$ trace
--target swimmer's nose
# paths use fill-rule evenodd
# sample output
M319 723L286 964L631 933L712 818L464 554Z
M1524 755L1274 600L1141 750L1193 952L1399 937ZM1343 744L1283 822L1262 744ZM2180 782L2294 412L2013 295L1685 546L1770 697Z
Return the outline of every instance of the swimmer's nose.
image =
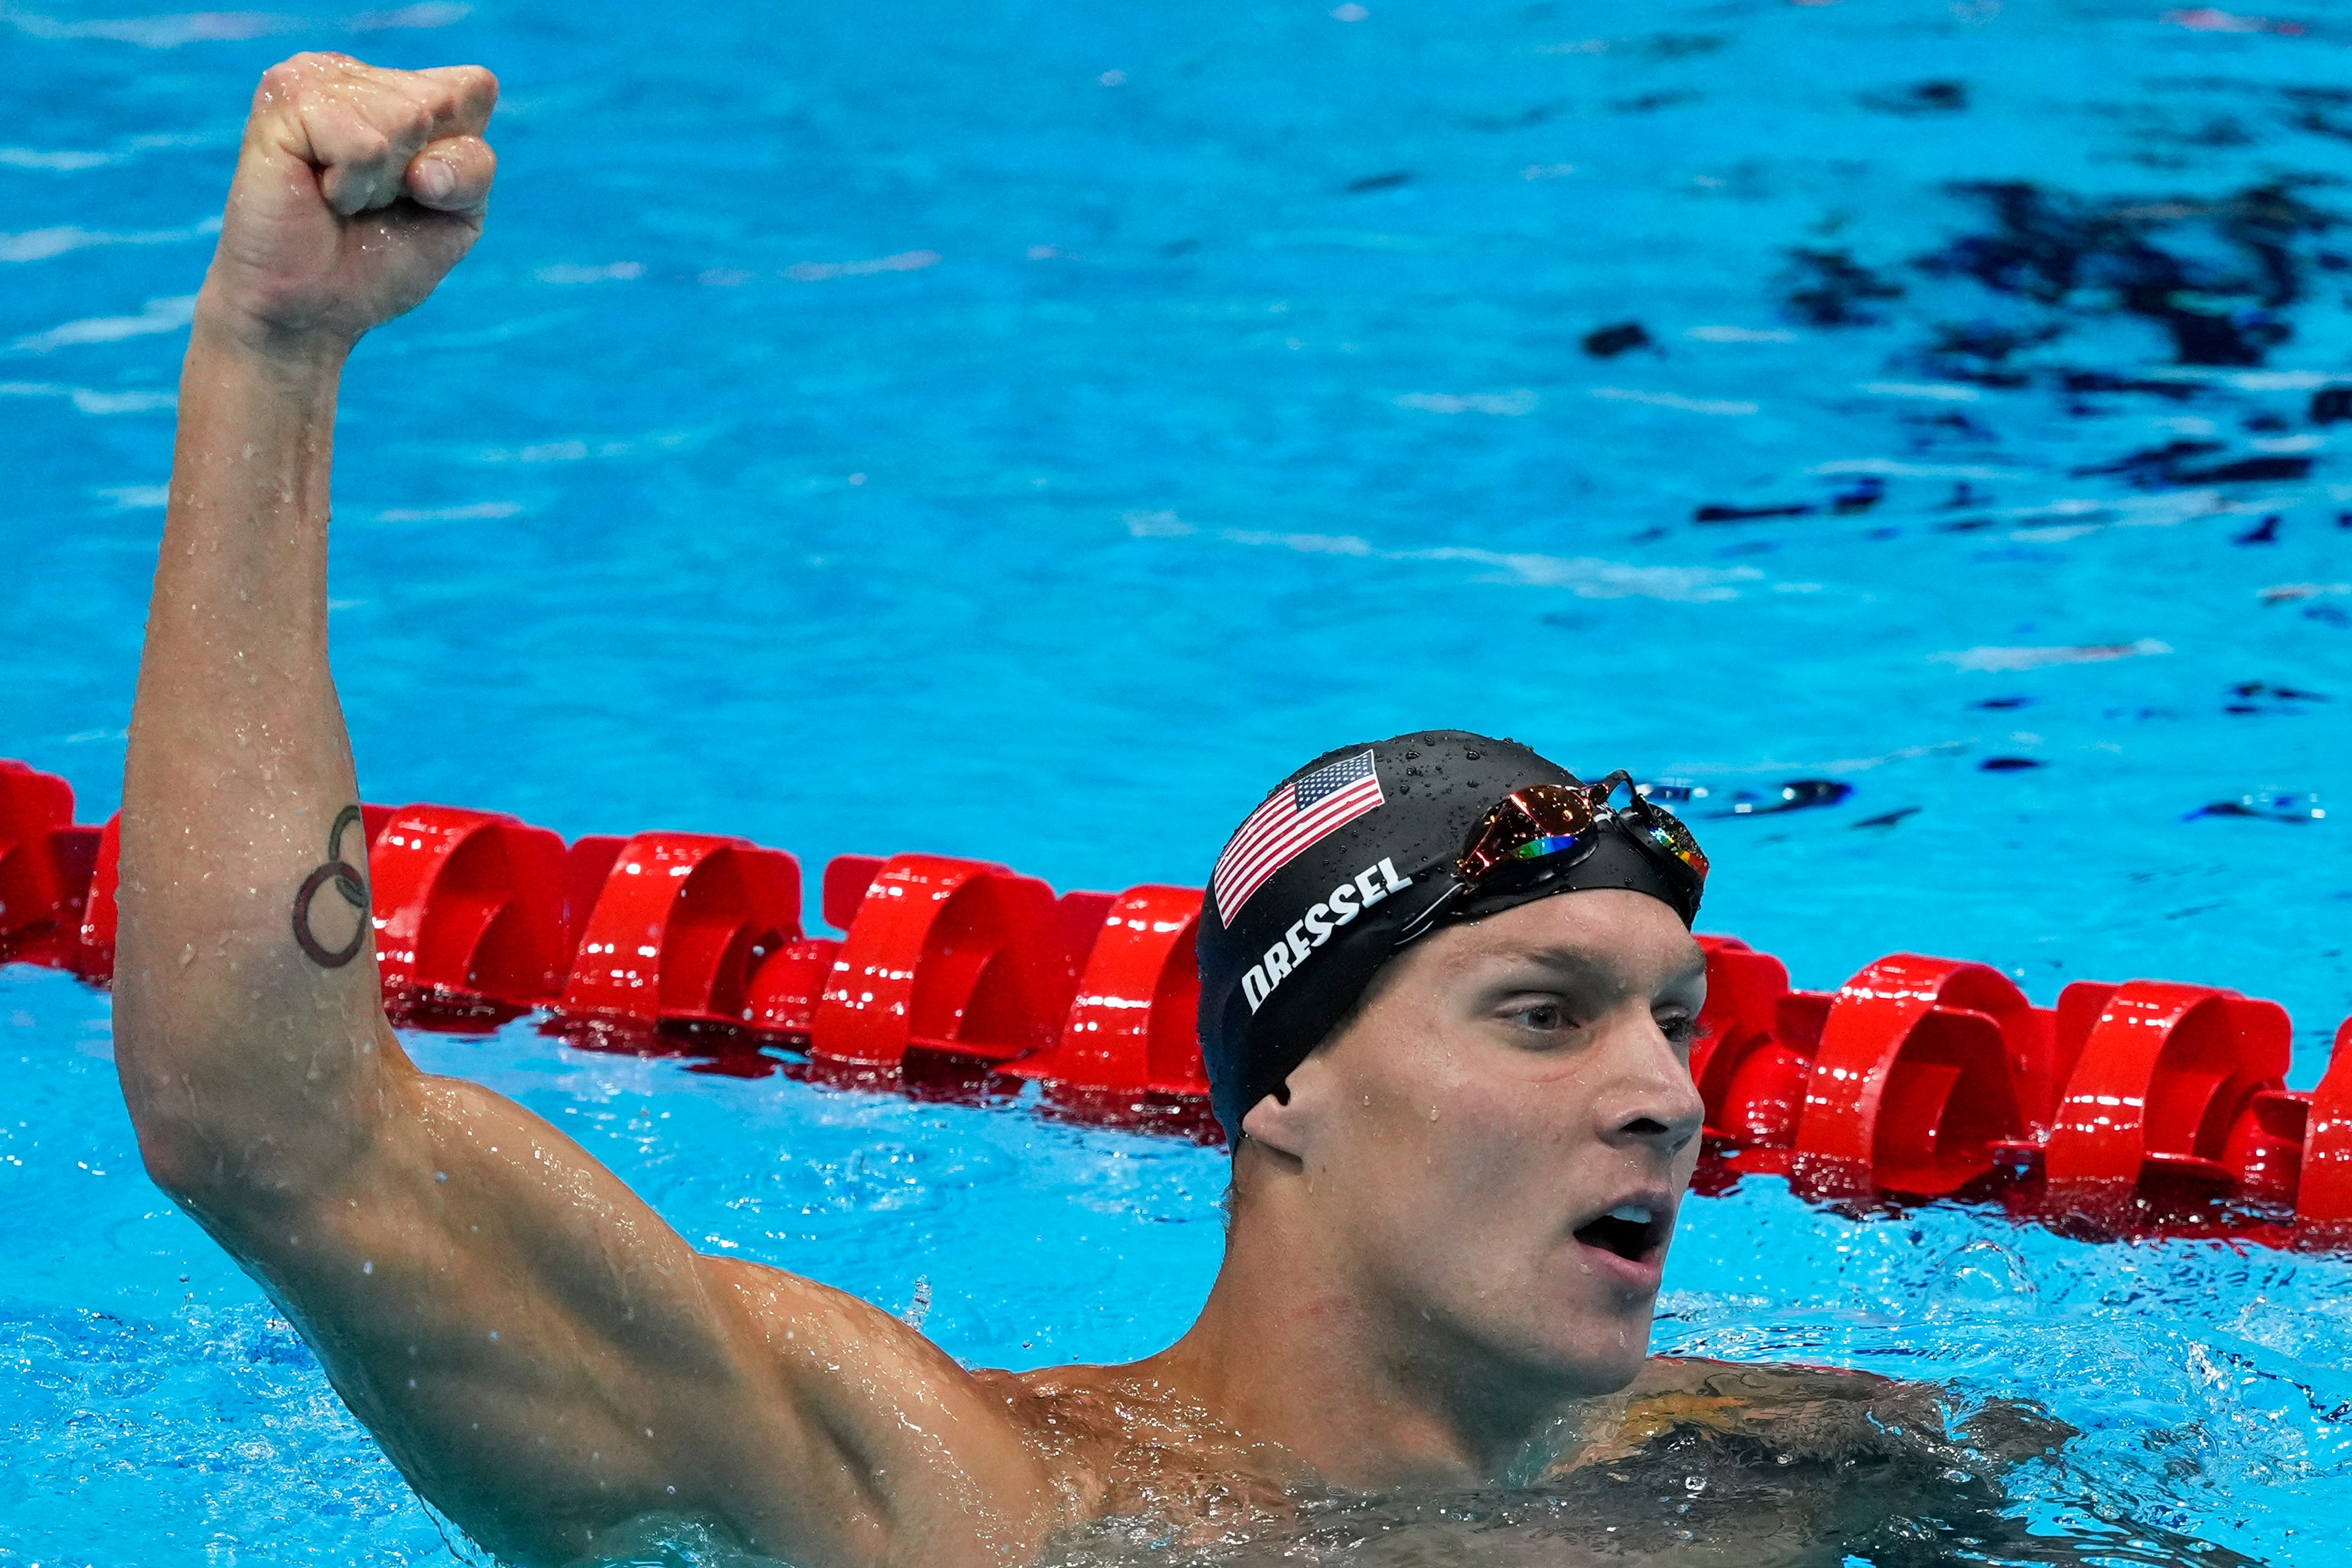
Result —
M1609 1089L1598 1100L1602 1142L1622 1146L1648 1144L1670 1159L1696 1138L1704 1122L1704 1104L1686 1064L1654 1024L1644 1029L1628 1030L1616 1053L1620 1068Z

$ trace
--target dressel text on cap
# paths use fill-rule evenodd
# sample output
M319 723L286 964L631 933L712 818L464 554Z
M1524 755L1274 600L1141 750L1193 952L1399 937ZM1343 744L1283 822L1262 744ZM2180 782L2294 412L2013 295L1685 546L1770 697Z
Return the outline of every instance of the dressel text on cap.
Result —
M1283 940L1268 949L1263 958L1243 976L1242 988L1253 1015L1281 983L1329 939L1333 931L1352 921L1360 913L1413 883L1413 878L1399 876L1390 858L1384 858L1338 886L1288 927Z

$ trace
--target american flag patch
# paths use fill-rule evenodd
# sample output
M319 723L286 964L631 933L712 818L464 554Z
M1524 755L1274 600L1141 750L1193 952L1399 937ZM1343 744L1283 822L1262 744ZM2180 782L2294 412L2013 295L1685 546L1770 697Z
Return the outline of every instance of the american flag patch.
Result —
M1245 820L1221 854L1211 881L1222 923L1230 929L1243 906L1260 886L1302 852L1324 837L1384 804L1372 750L1324 765L1274 794Z

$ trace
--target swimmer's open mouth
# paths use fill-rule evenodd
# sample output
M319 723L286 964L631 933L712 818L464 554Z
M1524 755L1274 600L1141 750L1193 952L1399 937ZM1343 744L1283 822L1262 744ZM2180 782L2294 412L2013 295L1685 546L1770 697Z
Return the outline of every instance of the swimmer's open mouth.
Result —
M1657 1256L1666 1239L1671 1219L1664 1205L1631 1202L1618 1205L1608 1213L1571 1232L1577 1241L1633 1262L1646 1262Z

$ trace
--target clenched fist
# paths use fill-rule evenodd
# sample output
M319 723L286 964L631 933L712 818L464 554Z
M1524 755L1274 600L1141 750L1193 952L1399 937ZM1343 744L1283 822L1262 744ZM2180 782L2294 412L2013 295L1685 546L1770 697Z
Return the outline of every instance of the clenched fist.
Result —
M216 252L198 301L199 322L252 349L272 353L341 353L366 331L419 304L478 237L496 161L482 134L496 101L497 80L478 66L407 71L375 68L340 54L303 54L273 67L262 77L247 125Z

